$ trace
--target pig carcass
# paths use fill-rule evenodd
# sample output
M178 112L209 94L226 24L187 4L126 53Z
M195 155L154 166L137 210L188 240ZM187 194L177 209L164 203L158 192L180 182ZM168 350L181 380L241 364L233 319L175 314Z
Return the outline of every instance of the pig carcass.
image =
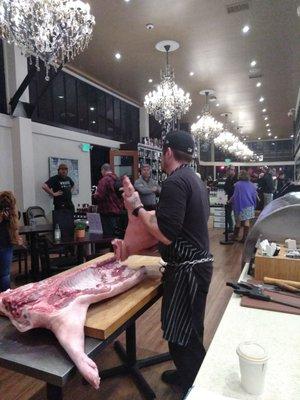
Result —
M125 234L124 240L118 239L114 239L112 243L115 251L116 258L122 260L126 260L129 256L134 254L138 254L142 252L156 247L159 241L152 235L148 232L145 226L141 220L137 217L133 216L129 210L128 215L128 225ZM126 175L123 179L123 186L124 196L130 197L134 192L135 190L128 177ZM151 211L152 214L155 215L155 211Z
M137 284L144 278L146 273L145 268L135 271L119 263L114 257L103 262L89 265L67 273L55 276L36 283L31 283L15 289L0 293L0 310L9 317L14 326L20 331L24 332L34 328L46 328L52 331L75 364L82 375L95 389L99 388L100 380L97 365L84 352L84 326L89 305L114 296L127 290Z

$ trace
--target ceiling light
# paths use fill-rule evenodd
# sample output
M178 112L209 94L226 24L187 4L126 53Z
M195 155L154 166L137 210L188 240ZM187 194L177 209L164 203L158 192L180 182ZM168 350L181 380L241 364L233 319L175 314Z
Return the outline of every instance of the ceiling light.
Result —
M5 0L0 2L0 26L1 37L13 43L21 49L22 53L29 58L29 64L34 56L36 70L40 71L40 60L45 65L45 80L50 81L49 72L51 65L56 69L72 59L86 48L91 38L95 20L94 16L90 14L90 5L80 0L76 1L60 1L58 0L46 1L37 0L33 1L14 0L12 1Z
M290 137L293 138L294 138L294 134L291 134Z
M217 102L216 107L219 107L221 105L218 103Z
M272 136L272 135L271 131L269 134L268 132L268 136Z
M264 113L268 110L265 108L263 109L262 110L263 114Z
M234 121L233 119L231 122L232 124L236 122Z
M59 95L58 98L60 99L64 99L64 96L63 95Z
M152 77L151 79L150 77L148 80L148 83L152 83L153 81Z
M274 141L273 143L272 141L272 145L275 145Z
M96 121L94 120L91 122L94 124L96 124Z
M150 30L154 29L154 25L151 23L147 23L146 25L146 29L149 30Z
M248 25L244 25L242 28L242 33L246 34L247 33L250 31L250 26Z
M198 114L197 119L200 119L201 116L199 115Z
M265 98L264 100L264 97L260 97L259 100L259 102L264 102Z
M118 51L115 55L115 58L118 60L120 60L122 56Z
M90 107L90 110L93 111L95 110L95 107Z
M258 137L258 140L261 140L261 137Z
M258 88L262 86L262 83L261 82L257 82L256 84L256 88L257 86Z
M169 62L169 52L176 50L179 46L178 42L170 41L163 41L156 44L156 49L166 53L166 64L165 68L161 73L161 81L156 90L148 93L145 97L144 106L149 114L154 116L157 121L162 124L165 131L169 130L171 126L176 120L181 119L182 115L186 114L192 104L189 93L185 93L181 88L176 85L174 71Z
M126 2L130 2L130 0L123 0Z
M267 122L266 127L269 127L271 125L268 123Z
M278 136L275 136L274 139L277 139Z
M264 119L266 122L268 119L267 115Z
M257 63L254 59L253 61L251 61L250 65L251 67L255 67Z
M271 129L267 129L268 132L271 132Z
M246 141L246 138L242 139L245 141Z
M194 76L194 72L191 71L189 74L190 76Z

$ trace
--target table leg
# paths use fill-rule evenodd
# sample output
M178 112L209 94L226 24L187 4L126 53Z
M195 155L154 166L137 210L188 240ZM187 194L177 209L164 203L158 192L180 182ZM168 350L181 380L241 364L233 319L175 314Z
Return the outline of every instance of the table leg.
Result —
M124 374L130 374L137 386L143 395L145 399L150 400L155 399L156 395L141 373L140 368L171 360L169 353L158 355L141 360L137 360L136 353L136 327L134 321L126 330L126 350L118 340L114 344L114 348L121 360L123 364L119 366L101 372L101 378L103 379L114 376Z
M63 400L63 391L61 387L53 385L49 383L47 383L47 400Z
M40 279L39 268L39 258L37 246L37 236L34 232L31 236L30 241L31 241L30 245L31 259L31 271L32 277L34 281L38 281Z

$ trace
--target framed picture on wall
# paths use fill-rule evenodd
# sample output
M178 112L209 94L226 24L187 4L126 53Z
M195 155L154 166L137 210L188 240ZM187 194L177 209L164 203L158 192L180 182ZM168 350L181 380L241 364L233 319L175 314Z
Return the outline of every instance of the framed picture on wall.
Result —
M73 180L74 184L73 195L78 195L79 193L79 173L78 160L64 158L54 157L49 157L49 175L50 177L56 175L57 175L58 167L62 163L67 165L68 167L68 176Z

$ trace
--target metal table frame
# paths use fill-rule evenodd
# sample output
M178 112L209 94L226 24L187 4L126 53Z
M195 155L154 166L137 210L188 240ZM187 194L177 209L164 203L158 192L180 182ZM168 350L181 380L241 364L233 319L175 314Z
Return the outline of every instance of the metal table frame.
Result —
M136 352L136 332L135 321L161 297L162 291L162 286L160 286L158 293L146 304L106 339L102 341L95 339L86 337L86 344L90 349L86 354L93 359L122 333L126 330L126 351L118 341L115 342L114 347L121 359L123 363L122 365L100 372L101 379L106 379L112 376L123 374L130 374L138 388L146 400L154 399L156 397L154 392L141 374L140 369L149 366L170 360L171 359L169 353L158 355L137 361ZM47 371L47 367L39 368L34 365L34 359L30 366L32 360L28 360L27 365L15 361L10 359L9 354L3 355L0 348L0 366L44 381L47 385L47 400L63 400L63 388L76 372L76 368L72 362L68 362L64 370L60 374ZM0 331L0 340L2 343L6 340L11 342L12 339ZM45 332L46 336L45 341L47 345L51 338L52 332ZM55 347L56 352L60 346L56 340L48 346ZM24 334L18 333L19 342L21 341ZM26 342L23 347L19 345L19 349L24 352L25 346L27 346ZM67 358L66 354L62 353L61 357Z

